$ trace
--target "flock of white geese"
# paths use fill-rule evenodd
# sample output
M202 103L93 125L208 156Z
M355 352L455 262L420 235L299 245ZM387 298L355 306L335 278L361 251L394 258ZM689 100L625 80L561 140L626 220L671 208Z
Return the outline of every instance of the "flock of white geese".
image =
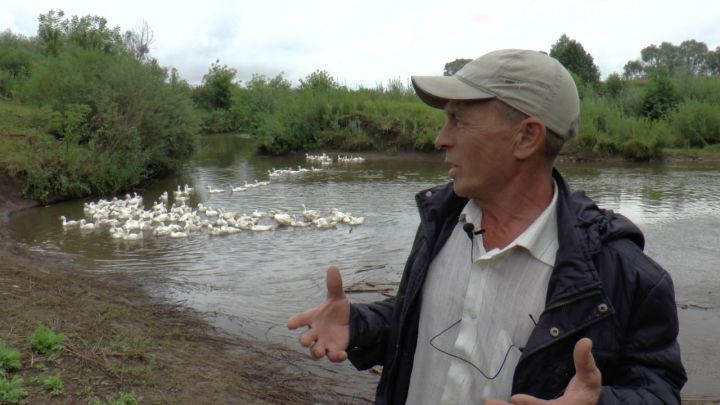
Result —
M107 230L113 239L130 240L138 240L153 235L157 237L184 238L205 232L212 236L230 235L244 231L258 232L274 230L282 227L313 228L335 228L339 223L354 226L364 224L364 217L356 217L333 208L326 217L317 210L307 209L303 203L300 214L271 209L264 211L255 210L251 213L239 213L227 211L222 208L213 208L200 203L194 208L186 204L195 190L186 184L182 189L179 185L174 194L174 202L169 205L169 194L165 192L155 201L150 209L145 209L142 196L126 194L124 198L102 199L84 204L84 218L77 220L69 220L64 216L60 216L63 229L67 230L76 228L83 232L94 232L100 230ZM270 183L257 181L253 183L246 183L243 189L266 186ZM208 185L208 190L211 194L215 191L227 192L227 189L215 189ZM230 186L231 191L239 191L234 186Z
M318 155L309 154L305 153L306 161L314 163L318 163L324 166L333 164L334 159L330 156L325 153ZM365 162L365 158L359 156L337 155L337 163L361 163Z

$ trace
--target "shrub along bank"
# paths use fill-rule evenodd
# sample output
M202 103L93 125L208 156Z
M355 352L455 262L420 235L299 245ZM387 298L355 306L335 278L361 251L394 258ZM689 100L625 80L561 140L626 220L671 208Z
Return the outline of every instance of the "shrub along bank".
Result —
M258 75L243 83L237 80L237 71L217 61L211 65L201 84L193 87L181 79L176 70L162 67L148 53L151 34L146 26L139 32L120 33L119 28L110 28L104 18L91 16L66 18L62 12L51 11L39 18L38 36L29 38L6 31L0 34L0 136L0 168L24 179L24 195L43 202L92 195L116 194L177 169L195 152L199 133L242 132L255 136L261 153L277 155L293 152L326 149L361 151L432 150L435 137L444 120L443 113L420 102L410 85L395 79L374 88L349 89L322 69L311 73L294 86L282 74L272 78ZM701 74L685 69L649 69L623 80L617 73L600 82L598 74L574 74L581 98L581 127L579 136L566 147L566 153L587 157L623 156L637 161L659 158L665 150L692 155L717 154L720 135L720 78L713 69ZM552 48L575 46L579 45L566 37ZM572 55L578 52L565 52L555 56Z

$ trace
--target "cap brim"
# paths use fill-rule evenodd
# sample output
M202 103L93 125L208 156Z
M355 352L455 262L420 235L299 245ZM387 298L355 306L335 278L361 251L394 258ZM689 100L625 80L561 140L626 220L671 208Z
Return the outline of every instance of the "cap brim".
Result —
M454 76L411 76L411 80L416 92L422 101L432 107L443 109L446 103L450 100L478 100L495 98L496 96L465 83Z

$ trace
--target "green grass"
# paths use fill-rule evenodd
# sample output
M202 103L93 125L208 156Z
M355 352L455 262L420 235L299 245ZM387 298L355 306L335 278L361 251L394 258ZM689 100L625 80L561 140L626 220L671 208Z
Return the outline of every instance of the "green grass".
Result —
M49 354L57 352L61 349L66 338L63 334L57 334L51 329L43 325L39 325L31 335L29 339L30 346L33 351L43 354Z
M664 156L668 157L681 159L686 158L691 159L704 158L702 159L720 160L720 144L719 144L701 148L666 148L663 150Z
M40 108L15 102L0 100L0 135L7 136L36 136L46 134L50 117L49 112Z
M138 405L142 398L133 392L121 392L117 394L112 394L107 397L105 403L96 397L93 398L89 401L89 405Z
M21 361L21 355L19 351L8 346L4 341L0 340L0 370L5 370L10 372L19 370L22 366Z
M59 375L51 375L47 376L39 376L31 378L30 380L32 383L40 385L44 391L48 393L51 396L55 396L62 395L64 386L61 379Z
M29 395L23 387L23 379L17 376L13 376L10 380L3 376L0 379L0 404L14 404L23 403L23 399Z

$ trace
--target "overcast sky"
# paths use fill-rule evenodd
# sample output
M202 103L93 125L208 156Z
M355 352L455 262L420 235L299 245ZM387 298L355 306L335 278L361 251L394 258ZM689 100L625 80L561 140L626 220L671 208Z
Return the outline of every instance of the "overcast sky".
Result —
M66 16L98 15L106 18L111 26L119 26L123 31L139 28L144 20L155 33L151 53L164 66L176 67L183 78L194 84L198 83L216 59L238 71L238 79L247 80L254 73L274 76L282 72L293 82L318 69L326 70L345 85L370 87L398 78L405 82L414 74L442 74L444 64L457 58L475 58L487 52L502 48L523 48L548 51L563 33L580 42L594 58L603 76L621 71L626 61L638 58L643 47L665 41L677 44L687 39L703 41L713 50L720 45L720 1L608 0L472 0L464 1L442 0L365 0L343 1L319 0L258 1L202 0L169 2L146 0L103 1L99 0L0 0L0 29L31 36L36 35L38 15L52 9L65 11Z

